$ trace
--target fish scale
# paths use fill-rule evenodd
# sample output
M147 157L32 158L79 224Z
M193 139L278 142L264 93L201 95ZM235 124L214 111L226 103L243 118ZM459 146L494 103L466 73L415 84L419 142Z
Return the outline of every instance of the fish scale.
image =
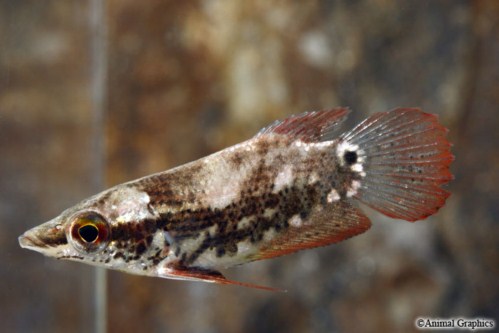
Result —
M258 159L260 163L250 170L246 181L240 186L249 190L239 193L239 198L235 199L231 204L222 209L213 209L209 206L200 206L195 210L190 208L164 217L164 224L169 226L164 228L175 240L180 250L177 254L179 260L178 265L185 266L191 265L208 250L216 250L216 257L239 255L245 257L246 253L238 253L237 244L248 240L255 245L263 239L266 232L271 229L275 232L283 232L289 225L288 221L294 214L301 213L302 217L307 215L312 206L320 203L321 195L324 199L327 192L323 188L320 194L318 190L327 183L327 179L318 179L315 184L300 188L293 183L306 183L309 169L317 168L321 169L325 164L334 165L335 156L329 148L329 160L323 158L328 154L323 154L325 147L318 149L316 153L310 153L303 157L298 170L289 185L277 193L271 193L279 168L268 155L275 151L281 152L275 157L281 160L296 160L296 156L300 155L297 147L292 147L292 142L283 143L277 136L274 142L267 140L262 142L265 148L259 147L259 140L254 144L256 153L247 150L243 147L224 156L218 156L230 162L224 162L233 168L242 167L239 161L234 165L230 165L232 154L236 154L241 161L248 159L250 154L259 154ZM189 180L186 185L181 181L176 182L171 176L167 176L170 186L176 188L179 193L187 193L182 188L191 186L193 180L205 177L205 171L203 167L193 166L196 171L191 171ZM152 202L164 203L174 193L169 192L167 196L162 195L161 199L154 198L154 189L148 192ZM197 246L183 246L182 242L193 238L197 239ZM277 209L277 213L269 217L265 217L265 211L272 208ZM250 221L248 226L241 228L238 224L244 219ZM212 233L203 233L208 229L217 226ZM159 186L165 181L157 179ZM211 177L224 176L211 174ZM287 144L289 152L284 148ZM181 175L179 179L186 180ZM195 163L207 164L200 161Z
M358 200L391 217L414 221L426 218L443 206L449 193L440 187L452 179L449 168L453 158L446 136L447 131L434 116L418 109L402 108L374 114L349 132L335 135L348 113L346 107L329 110L303 113L271 124L249 140L188 164L110 188L68 209L52 220L25 232L19 239L20 246L54 257L78 261L140 275L238 285L273 290L272 288L226 279L218 270L251 261L272 258L301 250L332 244L362 233L370 228L371 222L353 202Z

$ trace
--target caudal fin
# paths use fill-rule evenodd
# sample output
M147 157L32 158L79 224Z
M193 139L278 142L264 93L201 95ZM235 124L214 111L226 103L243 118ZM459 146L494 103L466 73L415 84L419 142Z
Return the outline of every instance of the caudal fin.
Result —
M454 158L450 151L450 144L446 137L448 130L439 123L436 115L426 113L418 109L408 108L399 108L391 111L376 113L342 136L340 140L358 149L359 161L362 170L365 175L355 196L360 201L390 217L413 221L423 219L435 213L445 202L450 193L439 187L454 178L448 168Z

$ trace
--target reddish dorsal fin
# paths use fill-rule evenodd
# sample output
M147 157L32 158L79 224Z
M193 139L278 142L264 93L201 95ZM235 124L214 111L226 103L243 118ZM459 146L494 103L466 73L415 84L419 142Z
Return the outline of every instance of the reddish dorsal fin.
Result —
M224 284L241 286L251 288L259 289L269 291L277 291L284 292L285 290L264 286L248 283L231 280L227 279L224 275L219 272L215 270L206 269L194 267L187 268L181 267L173 267L168 269L167 269L165 274L159 276L161 277L180 280L196 281L220 284Z
M340 144L354 149L360 157L361 169L365 172L365 176L361 181L361 185L355 197L371 207L391 217L412 221L421 220L433 214L444 204L450 193L439 187L450 181L453 177L449 169L450 165L454 158L450 151L451 145L446 137L448 130L440 124L436 115L430 114L414 108L399 108L391 111L375 113L352 130L340 137Z
M337 243L366 231L370 228L371 224L370 220L358 209L344 201L339 201L322 207L318 206L307 218L301 219L298 215L291 218L288 229L277 235L269 242L262 245L259 252L254 256L253 260L266 259L284 255L301 250L328 245L333 243Z
M344 120L349 112L348 108L343 108L339 107L328 110L307 112L297 115L291 116L283 120L277 121L262 129L256 136L273 133L291 136L306 142L316 142L328 140L332 138L335 131Z

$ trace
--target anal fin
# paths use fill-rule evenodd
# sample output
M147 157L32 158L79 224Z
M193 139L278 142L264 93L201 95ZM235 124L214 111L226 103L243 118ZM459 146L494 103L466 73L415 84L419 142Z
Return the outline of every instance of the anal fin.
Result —
M298 251L311 248L318 247L340 242L344 240L360 234L368 230L371 225L370 219L366 216L357 208L345 201L340 201L322 206L318 206L308 217L301 220L301 226L296 223L291 223L287 230L280 233L267 243L262 245L259 252L251 259L255 260L266 259L284 255Z

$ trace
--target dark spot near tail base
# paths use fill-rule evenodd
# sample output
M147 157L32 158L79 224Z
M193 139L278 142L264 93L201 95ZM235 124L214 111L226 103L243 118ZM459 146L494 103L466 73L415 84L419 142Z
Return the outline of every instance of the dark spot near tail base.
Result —
M356 152L354 151L346 151L344 155L344 159L347 164L350 165L355 164L357 161L358 156Z

